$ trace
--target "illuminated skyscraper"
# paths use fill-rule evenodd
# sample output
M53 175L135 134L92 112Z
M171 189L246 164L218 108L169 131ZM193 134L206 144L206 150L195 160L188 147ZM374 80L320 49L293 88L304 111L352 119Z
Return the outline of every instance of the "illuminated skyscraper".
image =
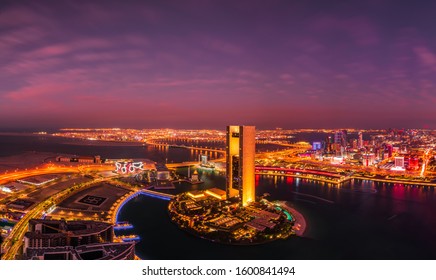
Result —
M312 146L312 150L320 150L321 148L321 142L313 142Z
M226 151L227 160L226 161L227 180L226 189L226 195L227 199L238 195L241 206L245 206L250 202L255 200L255 177L254 173L255 167L255 126L227 126Z
M342 142L342 131L336 131L334 135L334 143L337 144L341 144Z
M357 145L358 149L364 148L363 147L363 134L360 130L360 132L358 132L358 141Z
M336 131L334 135L334 144L336 155L339 156L343 157L346 153L347 143L347 131L345 130L338 130L340 131Z

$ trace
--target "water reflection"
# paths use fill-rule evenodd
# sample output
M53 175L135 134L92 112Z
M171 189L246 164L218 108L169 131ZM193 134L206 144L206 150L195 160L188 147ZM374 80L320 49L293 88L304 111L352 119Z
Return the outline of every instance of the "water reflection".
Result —
M142 224L144 238L163 238L167 235L170 240L164 240L166 244L162 250L168 252L154 251L148 247L153 246L144 241L137 246L138 253L154 258L198 259L197 251L192 248L201 248L203 258L218 259L232 259L236 258L259 259L376 259L423 259L436 257L436 242L434 238L436 231L436 221L432 214L436 209L436 199L433 188L418 187L374 182L363 180L355 180L339 185L292 177L260 175L256 175L256 192L258 196L268 192L271 200L285 200L302 212L308 223L307 230L304 238L296 238L252 247L219 245L196 238L180 230L169 222L166 212L165 206L155 208L148 198L139 203L133 202L122 210L123 219ZM204 184L200 185L179 184L174 192L180 192L192 189L203 189L211 187L225 188L225 175L214 171L198 169L199 175ZM144 211L161 212L162 217L158 220L154 217L145 217L139 221L137 214ZM163 232L162 236L151 237L149 233L151 228L159 228L159 232ZM180 174L187 174L187 169L179 169ZM184 254L174 253L184 250ZM273 255L270 250L277 250Z

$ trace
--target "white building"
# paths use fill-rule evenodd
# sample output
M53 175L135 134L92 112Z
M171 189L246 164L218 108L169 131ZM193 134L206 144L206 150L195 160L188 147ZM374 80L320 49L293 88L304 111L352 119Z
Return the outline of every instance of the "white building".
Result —
M391 170L402 171L406 170L405 169L404 162L404 157L395 157L394 166Z

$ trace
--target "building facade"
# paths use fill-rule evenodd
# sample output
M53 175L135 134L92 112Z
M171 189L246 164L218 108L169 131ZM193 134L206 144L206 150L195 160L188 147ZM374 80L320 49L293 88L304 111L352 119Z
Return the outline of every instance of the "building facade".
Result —
M241 206L247 206L250 202L255 201L255 131L255 126L227 126L226 141L226 177L227 181L226 186L226 195L227 199L238 196Z
M29 228L24 238L23 255L24 259L58 259L65 260L74 259L78 260L83 259L134 259L134 243L113 243L113 225L105 222L89 221L42 220L32 218L29 222Z

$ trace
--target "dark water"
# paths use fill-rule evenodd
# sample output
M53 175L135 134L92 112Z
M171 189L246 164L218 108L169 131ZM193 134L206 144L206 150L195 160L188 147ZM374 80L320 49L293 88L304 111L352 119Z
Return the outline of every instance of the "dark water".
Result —
M217 244L193 236L180 230L169 220L166 209L167 201L141 196L131 201L121 210L119 219L130 221L135 227L134 233L141 235L142 240L137 246L137 253L140 257L148 259L435 259L436 242L434 238L436 233L436 222L433 218L433 214L436 209L436 198L433 188L419 187L405 187L401 185L386 185L369 182L354 181L340 188L293 178L278 178L262 176L257 178L256 194L271 193L271 199L287 200L306 217L307 229L304 237L296 237L267 244L251 246L234 246ZM198 187L224 186L225 180L222 176L202 174L202 178L206 180L205 186ZM190 187L183 185L177 191L186 191Z
M120 213L119 219L131 222L135 226L134 233L141 235L141 242L136 245L137 254L144 259L436 259L436 220L433 216L436 211L436 196L434 188L377 183L369 181L353 181L339 188L327 184L291 178L262 176L256 178L256 194L270 193L272 199L288 201L305 216L307 223L307 230L304 237L295 237L266 244L251 246L234 246L217 244L193 236L180 230L170 222L166 209L168 202L143 196L137 197L126 204ZM79 141L75 142L68 139L34 136L8 136L0 135L0 156L7 156L29 151L65 153L83 155L99 155L109 158L148 158L158 161L183 161L192 159L198 156L185 149L167 149L161 150L145 146L113 146L109 147L84 145ZM194 188L225 187L225 180L223 174L199 171L205 183ZM182 192L192 188L189 184L179 184L175 192ZM188 169L181 169L179 173L186 174Z
M39 136L31 135L27 136L21 135L0 135L0 157L15 155L30 151L43 152L60 153L87 156L99 155L103 158L146 158L160 162L173 162L189 160L193 160L198 158L198 152L194 153L186 149L176 148L163 148L159 149L145 145L141 145L133 146L128 144L124 145L118 145L104 146L88 141L47 136Z

